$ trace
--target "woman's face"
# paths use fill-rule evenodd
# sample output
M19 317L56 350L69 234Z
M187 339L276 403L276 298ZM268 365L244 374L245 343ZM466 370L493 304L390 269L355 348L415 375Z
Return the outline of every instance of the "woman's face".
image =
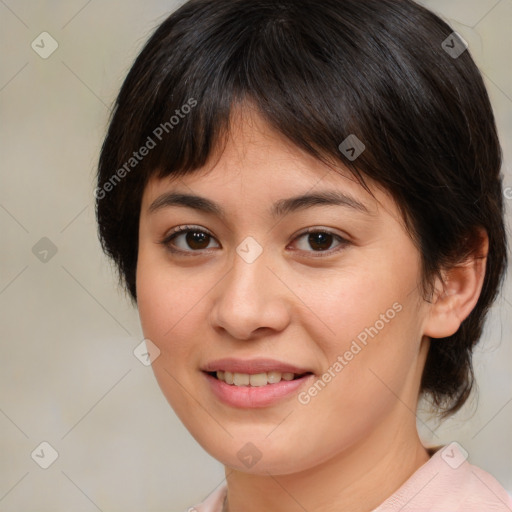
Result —
M227 145L218 162L180 179L152 179L145 188L141 207L137 277L138 306L144 335L161 351L152 366L164 395L191 434L212 456L228 466L257 474L287 474L307 469L370 443L381 446L402 431L415 428L414 413L427 346L422 341L428 310L419 290L420 255L404 228L397 208L387 193L373 187L374 199L344 170L337 174L272 131L255 113L235 122ZM199 195L203 202L189 200L188 207L169 194ZM185 225L190 230L171 239L172 231ZM324 199L289 200L304 195L322 195ZM221 371L220 379L207 372Z

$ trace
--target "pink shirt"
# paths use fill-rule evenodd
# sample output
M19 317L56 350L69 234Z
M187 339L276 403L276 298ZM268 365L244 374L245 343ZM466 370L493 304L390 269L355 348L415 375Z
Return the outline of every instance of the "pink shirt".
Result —
M468 462L464 451L456 442L438 449L427 462L418 469L396 492L371 512L512 512L512 499L493 476ZM224 485L212 493L200 504L188 509L191 512L222 512L222 504L228 488Z

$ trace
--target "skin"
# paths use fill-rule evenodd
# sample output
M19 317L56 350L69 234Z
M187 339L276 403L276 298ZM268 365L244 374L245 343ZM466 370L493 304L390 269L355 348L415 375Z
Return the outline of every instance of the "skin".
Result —
M152 366L162 391L181 421L205 450L226 466L229 512L276 511L369 511L381 503L430 458L417 433L415 416L421 377L431 337L444 337L455 332L476 303L482 284L486 258L471 260L445 273L445 282L435 281L435 298L427 303L418 284L421 276L420 257L389 194L370 183L374 197L370 196L341 166L336 173L273 131L254 111L245 110L244 116L234 115L226 147L207 165L180 179L151 179L144 190L141 207L137 277L138 306L143 332L161 351ZM305 405L298 401L296 392L272 406L256 409L240 409L222 403L214 396L200 368L208 361L224 357L269 357L310 369L318 380L365 328L371 326L397 302L402 308L325 387ZM267 213L275 201L308 192L338 190L366 205L367 213L345 206L321 205L274 218ZM226 210L226 218L180 206L171 206L149 213L150 204L163 193L172 191L198 194L219 203ZM184 234L170 242L185 255L172 254L160 241L175 227L186 224L213 234L200 246L189 246ZM335 237L329 238L322 253L300 233L310 226L345 238L344 245ZM236 247L249 235L262 246L263 253L250 264L236 254ZM261 452L261 459L249 469L236 454L249 441Z

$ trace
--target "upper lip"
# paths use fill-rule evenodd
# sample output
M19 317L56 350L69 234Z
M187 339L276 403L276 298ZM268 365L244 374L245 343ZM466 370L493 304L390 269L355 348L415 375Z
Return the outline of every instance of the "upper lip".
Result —
M261 373L265 373L273 371L284 373L292 373L297 374L312 373L310 370L276 360L265 358L257 358L245 360L232 358L223 358L206 363L202 369L207 372L226 371L233 373L256 374Z

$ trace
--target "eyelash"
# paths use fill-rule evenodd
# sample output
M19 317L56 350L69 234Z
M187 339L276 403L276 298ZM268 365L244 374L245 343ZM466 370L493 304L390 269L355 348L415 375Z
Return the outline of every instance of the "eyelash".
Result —
M171 253L186 256L196 256L206 253L212 249L194 250L186 251L174 248L171 244L171 241L178 237L179 235L190 232L202 233L214 238L212 234L195 226L186 225L184 226L179 226L162 240L159 243L165 246ZM350 242L344 238L326 229L314 228L309 228L299 234L293 239L295 240L312 233L319 233L331 235L337 239L340 243L339 248L322 251L301 251L304 252L311 252L316 255L313 258L326 257L338 252L346 247Z

